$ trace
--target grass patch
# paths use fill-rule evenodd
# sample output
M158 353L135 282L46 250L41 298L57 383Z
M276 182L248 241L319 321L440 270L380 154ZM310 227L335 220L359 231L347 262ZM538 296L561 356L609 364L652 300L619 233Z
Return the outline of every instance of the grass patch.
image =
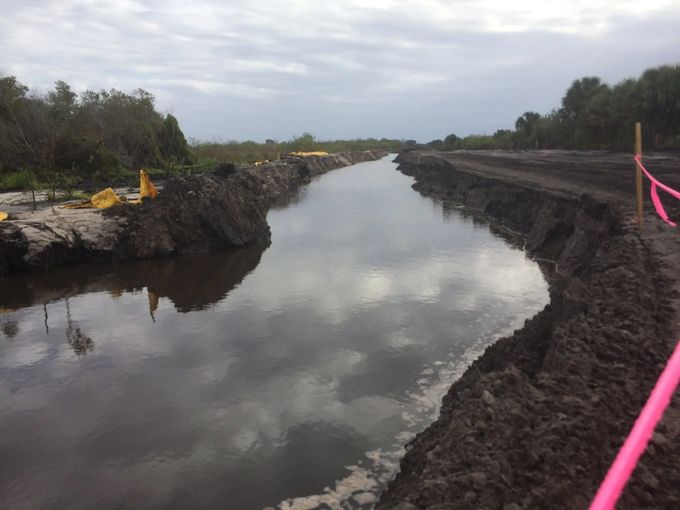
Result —
M33 187L38 187L38 184L34 174L31 172L26 170L22 170L17 172L11 172L0 175L0 190L5 191L22 191L30 189Z
M51 191L47 192L48 201L57 203L62 202L78 200L81 201L88 200L91 198L91 194L84 192L80 191L76 191L69 193L64 193L60 194L59 189L55 197Z

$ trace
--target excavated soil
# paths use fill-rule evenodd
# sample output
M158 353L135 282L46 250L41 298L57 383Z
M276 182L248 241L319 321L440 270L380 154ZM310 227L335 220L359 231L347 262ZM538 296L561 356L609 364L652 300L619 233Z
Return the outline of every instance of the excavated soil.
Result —
M266 219L267 210L284 197L310 182L311 178L331 170L361 162L380 159L388 154L383 151L360 151L302 158L292 157L258 166L244 166L222 165L210 175L196 175L169 179L156 199L147 199L140 205L127 204L104 210L72 210L46 207L36 212L10 211L10 220L0 222L0 275L13 272L46 270L53 267L82 262L128 260L204 252L225 247L268 246L271 234Z
M494 225L502 225L520 235L529 254L553 261L555 269L549 276L551 302L541 313L526 322L522 329L492 345L447 392L439 419L409 444L398 475L382 496L377 509L454 509L587 508L618 449L634 421L680 335L680 232L657 219L650 207L642 231L632 220L634 180L632 158L628 155L558 152L460 152L444 153L403 152L397 159L401 171L416 178L415 188L424 194L464 205L479 212ZM680 508L680 397L676 395L623 495L618 508ZM664 154L645 157L647 167L663 181L680 190L680 156ZM673 208L670 215L678 217L678 208Z

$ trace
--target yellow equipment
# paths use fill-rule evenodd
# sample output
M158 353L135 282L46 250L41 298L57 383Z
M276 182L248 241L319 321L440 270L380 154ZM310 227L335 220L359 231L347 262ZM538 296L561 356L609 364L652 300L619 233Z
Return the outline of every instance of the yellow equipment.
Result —
M91 197L91 202L93 207L100 209L108 208L122 203L121 199L116 195L112 188L109 187L97 193Z
M123 203L121 199L117 196L113 190L109 187L93 195L89 201L63 205L61 208L70 209L79 209L96 208L101 209L108 208L115 205L119 205Z
M306 152L299 151L295 152L291 152L290 155L295 156L305 157L312 156L328 156L329 154L330 153L324 151L320 151Z
M141 168L139 173L140 179L140 197L143 198L149 197L154 198L158 195L158 191L151 181L147 173Z
M2 221L8 218L8 214L4 212L0 211L0 221Z
M159 193L151 181L147 173L143 169L139 171L140 181L140 199L134 200L128 200L124 197L117 196L113 190L109 187L93 195L89 201L62 205L61 208L70 209L78 209L95 208L102 209L107 208L124 203L137 204L141 203L141 200L147 197L155 198ZM0 222L2 218L0 215Z

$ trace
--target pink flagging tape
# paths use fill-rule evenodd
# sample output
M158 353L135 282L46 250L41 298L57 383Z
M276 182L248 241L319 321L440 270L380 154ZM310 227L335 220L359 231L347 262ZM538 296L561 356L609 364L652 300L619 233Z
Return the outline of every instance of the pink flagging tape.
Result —
M680 381L680 339L673 352L627 438L624 442L590 506L590 510L612 510L649 442L656 426L661 419L671 400L673 394ZM657 212L664 221L673 226L677 226L669 218L661 202L658 193L659 188L680 200L680 193L657 180L642 164L641 155L637 154L634 158L637 164L651 182L651 198Z
M680 380L680 339L665 368L659 378L646 403L608 472L597 493L591 505L589 510L609 510L614 509L622 491L642 454L646 448L657 424L662 417Z
M659 216L667 223L675 227L677 225L670 220L659 197L657 188L660 188L676 198L680 200L680 192L673 189L657 180L643 165L641 159L641 155L638 154L633 158L651 182L651 196L653 204Z

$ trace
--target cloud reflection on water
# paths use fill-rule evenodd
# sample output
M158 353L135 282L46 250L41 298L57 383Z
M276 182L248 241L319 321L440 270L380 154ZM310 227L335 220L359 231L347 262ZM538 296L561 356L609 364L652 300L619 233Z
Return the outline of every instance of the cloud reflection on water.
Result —
M220 507L227 501L236 509L284 503L302 508L321 499L290 500L330 488L322 500L335 502L360 490L356 500L368 501L395 464L402 442L431 419L448 384L491 339L539 310L547 300L546 285L537 266L482 227L459 215L443 214L440 206L408 189L412 180L394 171L394 165L384 160L335 171L312 183L301 201L270 212L273 246L242 264L234 264L227 254L154 262L161 277L153 282L129 281L110 268L98 275L69 276L68 292L55 286L49 292L33 286L34 305L23 301L2 321L15 320L19 333L0 336L0 454L6 461L0 469L0 493L5 501L30 505L111 505L134 502L156 505ZM68 294L71 319L94 341L94 349L79 358L63 339L69 319L63 311ZM149 316L148 289L160 295L153 318ZM49 332L45 332L43 302L48 302ZM209 280L206 266L219 277Z

